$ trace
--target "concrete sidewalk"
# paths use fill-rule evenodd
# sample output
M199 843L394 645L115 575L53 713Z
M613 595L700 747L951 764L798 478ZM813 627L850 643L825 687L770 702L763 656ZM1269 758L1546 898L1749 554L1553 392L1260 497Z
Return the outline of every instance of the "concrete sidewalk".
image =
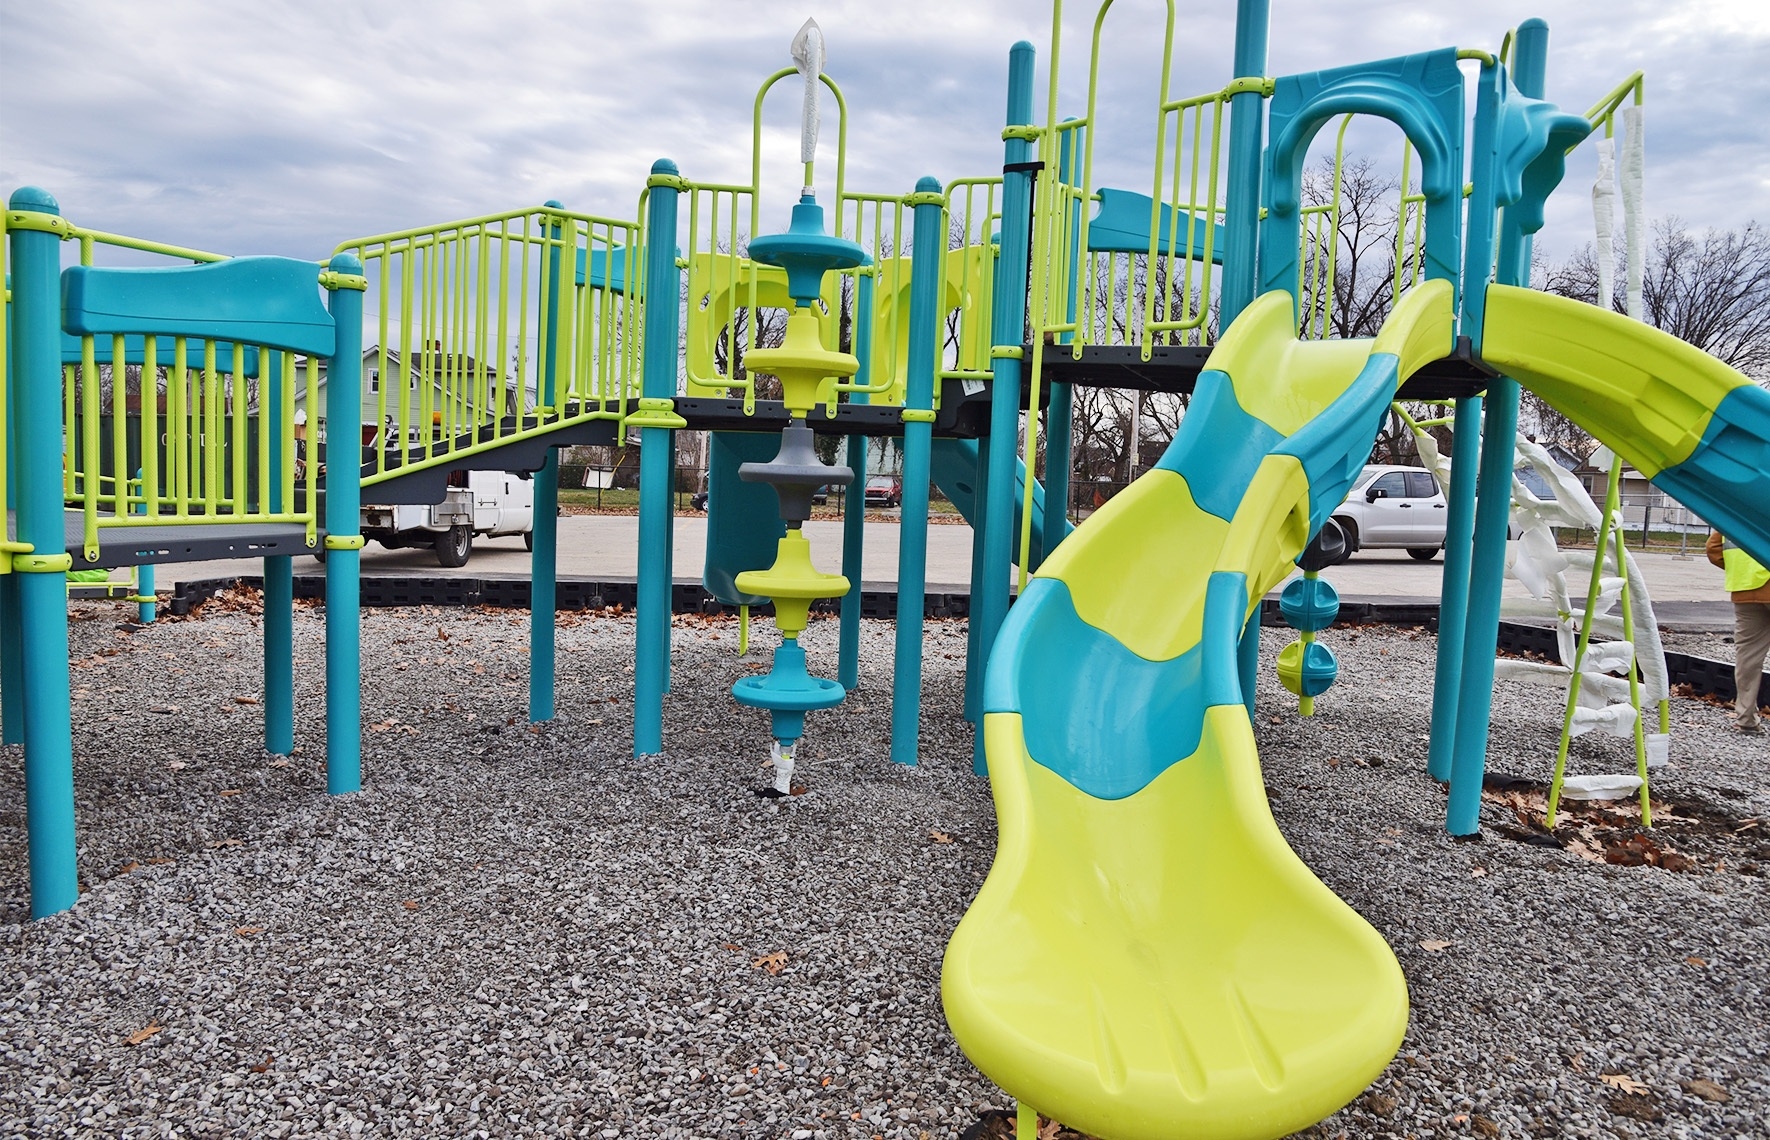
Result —
M1722 589L1722 574L1699 554L1683 558L1671 554L1651 553L1636 555L1663 625L1715 621L1731 627L1731 608ZM559 518L559 573L562 578L631 579L637 574L638 520L634 515L580 515ZM1364 552L1325 573L1343 596L1349 599L1437 603L1441 590L1442 558L1422 563L1399 550ZM432 577L528 578L529 556L518 537L476 540L468 566L454 570L442 569L430 550L386 550L373 545L362 553L363 574ZM963 593L969 588L972 530L963 524L931 524L928 529L927 579L929 592ZM862 576L866 586L888 586L897 582L899 526L891 521L866 523ZM705 555L706 518L699 514L683 514L675 519L675 573L678 580L698 580ZM261 572L258 561L244 560L178 564L162 568L158 583L163 590L175 583ZM840 571L842 522L813 519L805 525L817 568L831 573ZM321 568L315 560L297 559L298 574L315 573ZM1519 582L1506 581L1506 596L1528 597Z

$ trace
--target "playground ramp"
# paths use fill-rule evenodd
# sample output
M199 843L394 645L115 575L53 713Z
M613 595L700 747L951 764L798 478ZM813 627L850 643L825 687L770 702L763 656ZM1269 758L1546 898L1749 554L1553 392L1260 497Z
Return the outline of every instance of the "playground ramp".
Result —
M1408 293L1374 341L1297 341L1288 294L1267 294L1241 315L1216 348L1178 435L1159 465L1087 521L1047 562L1012 611L987 671L984 732L1000 831L992 872L952 937L943 966L943 1002L956 1039L980 1069L1010 1093L1064 1124L1111 1139L1284 1137L1349 1103L1388 1065L1406 1030L1408 1003L1403 972L1382 936L1315 878L1284 841L1271 816L1236 663L1242 627L1358 473L1395 388L1452 342L1452 289L1435 281ZM1484 352L1658 480L1703 491L1709 516L1768 547L1755 507L1770 491L1770 395L1705 355L1629 319L1533 292L1492 288Z

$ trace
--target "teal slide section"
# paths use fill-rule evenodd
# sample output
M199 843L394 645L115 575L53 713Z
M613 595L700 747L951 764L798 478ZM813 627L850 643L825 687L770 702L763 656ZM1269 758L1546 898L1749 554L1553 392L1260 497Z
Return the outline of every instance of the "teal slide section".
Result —
M978 514L979 450L976 440L936 438L933 442L931 467L933 478L943 494L956 506L969 524L975 526ZM1075 528L1065 520L1064 536L1058 536L1056 542L1046 545L1044 534L1044 487L1035 481L1033 499L1031 567L1036 568L1057 544ZM1016 514L1013 530L1014 540L1013 561L1019 560L1019 513L1026 475L1024 462L1016 460L1014 479Z

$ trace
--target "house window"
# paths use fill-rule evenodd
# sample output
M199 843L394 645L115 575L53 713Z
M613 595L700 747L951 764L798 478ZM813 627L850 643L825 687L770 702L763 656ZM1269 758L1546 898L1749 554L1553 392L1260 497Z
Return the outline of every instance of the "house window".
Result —
M371 370L369 377L369 392L379 392L379 375L378 370Z

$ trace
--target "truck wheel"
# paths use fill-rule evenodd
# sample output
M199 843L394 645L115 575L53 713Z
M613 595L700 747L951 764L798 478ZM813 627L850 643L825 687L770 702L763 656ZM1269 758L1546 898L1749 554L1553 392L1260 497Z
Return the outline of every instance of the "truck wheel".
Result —
M466 525L456 525L439 535L435 542L435 550L440 566L447 568L463 567L467 562L471 551L473 533L471 527Z
M1431 561L1438 555L1439 547L1418 547L1416 548L1408 548L1407 552L1411 558L1418 561L1427 562Z

